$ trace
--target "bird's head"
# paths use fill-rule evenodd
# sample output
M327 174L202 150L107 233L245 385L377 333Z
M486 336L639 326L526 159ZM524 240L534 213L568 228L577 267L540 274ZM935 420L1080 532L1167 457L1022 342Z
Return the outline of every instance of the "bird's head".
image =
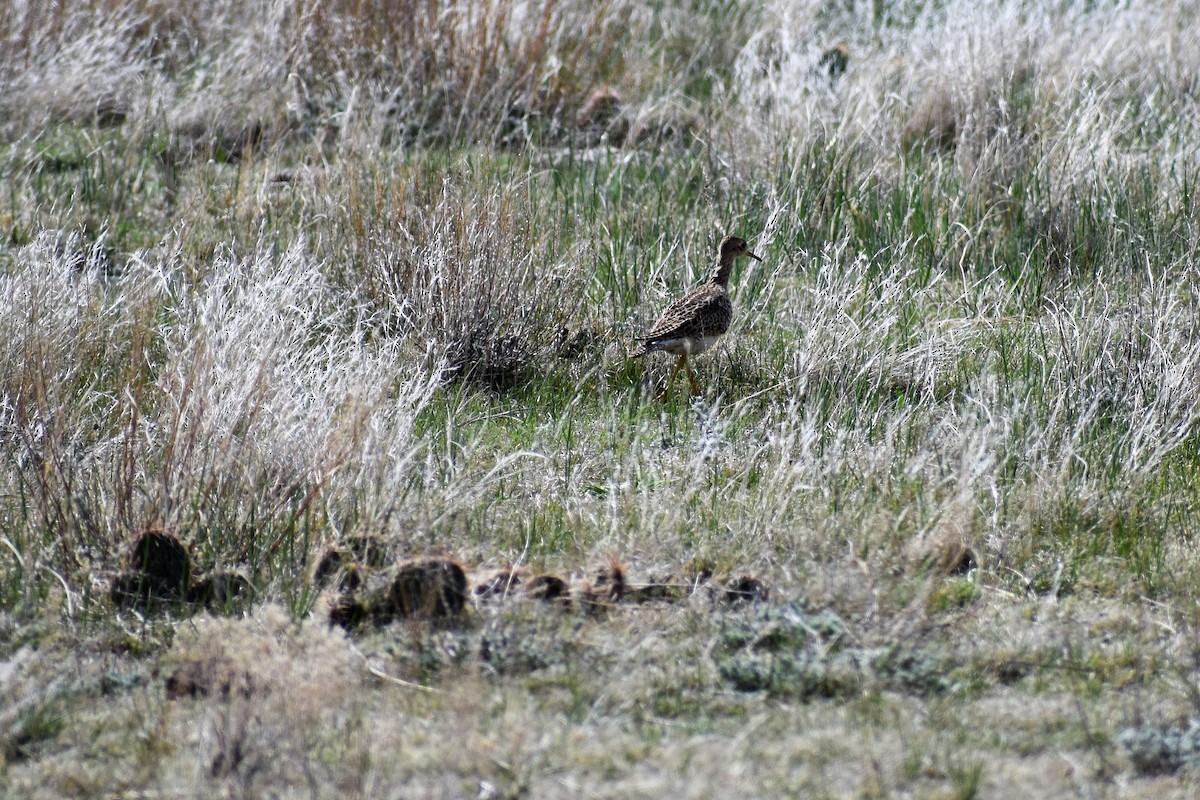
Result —
M762 259L749 250L748 244L743 238L732 235L724 237L720 245L720 263L731 263L734 259L742 257L749 257L761 262Z

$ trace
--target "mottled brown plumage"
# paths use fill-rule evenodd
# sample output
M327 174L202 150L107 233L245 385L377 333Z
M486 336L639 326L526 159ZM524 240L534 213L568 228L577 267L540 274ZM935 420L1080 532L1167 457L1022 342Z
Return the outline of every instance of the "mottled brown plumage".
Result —
M741 256L762 260L750 251L745 240L736 236L727 236L720 244L718 262L708 280L703 284L669 305L649 331L639 337L631 356L635 358L660 350L680 356L663 391L664 395L680 369L686 369L692 394L699 394L693 371L687 361L689 355L698 354L711 347L730 326L733 309L726 289L734 261Z

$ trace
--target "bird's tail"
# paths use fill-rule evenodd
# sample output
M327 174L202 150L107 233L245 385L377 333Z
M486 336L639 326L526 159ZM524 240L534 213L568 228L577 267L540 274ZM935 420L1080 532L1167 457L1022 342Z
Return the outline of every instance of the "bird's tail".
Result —
M650 352L646 340L638 339L629 353L629 358L640 358Z

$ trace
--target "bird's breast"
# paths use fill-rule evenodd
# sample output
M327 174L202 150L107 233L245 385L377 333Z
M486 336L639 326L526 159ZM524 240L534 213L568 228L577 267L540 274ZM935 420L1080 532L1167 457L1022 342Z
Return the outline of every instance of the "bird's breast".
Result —
M705 336L682 337L661 340L655 343L655 348L677 356L700 354L714 345L719 340L719 335L703 335Z

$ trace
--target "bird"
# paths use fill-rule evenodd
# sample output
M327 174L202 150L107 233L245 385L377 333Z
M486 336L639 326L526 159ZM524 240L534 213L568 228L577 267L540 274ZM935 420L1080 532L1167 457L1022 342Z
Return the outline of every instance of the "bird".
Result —
M850 58L850 48L845 42L839 42L822 53L818 62L818 68L826 74L831 81L837 81L847 70Z
M751 252L745 239L731 234L721 241L717 263L704 283L670 304L650 329L636 339L636 344L630 354L630 358L640 358L652 352L663 351L679 357L659 397L660 401L665 398L672 383L681 369L686 370L692 395L701 394L693 371L688 361L688 356L702 353L714 344L728 329L732 320L733 308L727 290L728 281L736 258L748 257L762 262L760 257Z

